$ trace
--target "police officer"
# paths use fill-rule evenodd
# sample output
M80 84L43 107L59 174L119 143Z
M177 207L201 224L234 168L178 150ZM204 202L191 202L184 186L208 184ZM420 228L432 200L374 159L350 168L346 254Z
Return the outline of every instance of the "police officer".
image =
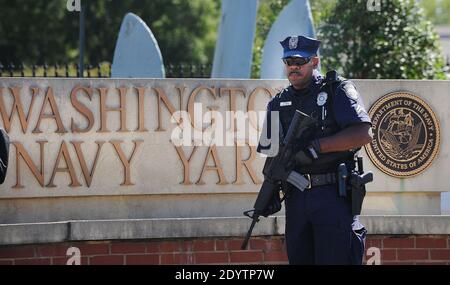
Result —
M9 136L3 128L0 128L0 184L3 184L6 178L7 171L8 167L9 155L9 149L10 141Z
M287 182L288 194L285 202L286 214L286 241L289 264L362 264L365 230L351 211L351 205L348 198L342 197L338 194L337 171L339 164L344 163L349 171L355 168L355 154L358 149L372 140L371 121L355 86L352 82L338 77L334 71L330 72L324 78L316 69L319 63L318 50L321 41L303 36L292 36L280 42L283 48L283 59L285 70L290 86L278 93L268 104L267 111L278 111L281 133L285 135L296 109L316 119L317 124L309 138L300 138L298 151L295 157L295 170L309 180L311 186L302 191Z

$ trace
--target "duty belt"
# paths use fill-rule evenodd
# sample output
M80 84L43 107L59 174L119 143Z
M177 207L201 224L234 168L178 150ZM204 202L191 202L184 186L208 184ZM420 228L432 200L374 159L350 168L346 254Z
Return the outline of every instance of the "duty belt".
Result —
M303 191L306 189L312 189L310 188L326 185L333 184L337 183L337 173L335 172L320 174L301 174L295 171L291 171L288 177L287 181L293 185L300 190Z

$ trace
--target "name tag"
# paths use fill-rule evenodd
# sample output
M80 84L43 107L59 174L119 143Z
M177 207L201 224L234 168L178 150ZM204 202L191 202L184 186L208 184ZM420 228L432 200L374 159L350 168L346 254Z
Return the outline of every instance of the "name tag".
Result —
M293 105L292 104L292 102L291 101L288 101L284 102L280 102L280 107L287 106Z

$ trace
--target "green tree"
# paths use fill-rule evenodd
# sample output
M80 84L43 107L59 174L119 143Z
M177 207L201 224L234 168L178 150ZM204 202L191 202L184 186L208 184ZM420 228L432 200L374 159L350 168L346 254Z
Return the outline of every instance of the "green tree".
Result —
M203 63L208 63L212 62L216 40L217 29L220 18L220 2L217 0L192 0L188 1L180 0L134 0L122 1L122 0L115 4L119 7L107 10L115 12L115 17L119 17L122 19L126 11L133 12L142 18L149 26L158 41L165 63L180 63L184 62ZM114 36L114 44L117 38L117 31ZM123 3L130 2L129 6Z
M352 78L388 78L411 79L445 79L444 64L439 45L438 37L429 21L425 20L424 12L416 6L414 0L386 0L381 2L381 11L369 11L366 6L366 0L358 1L338 0L336 6L324 17L324 22L319 29L318 37L322 40L322 67L326 69L336 69L346 76Z
M330 11L334 6L336 4L336 0L310 0L310 4L314 23L315 27L318 27L323 20L323 19Z
M154 33L160 47L165 63L179 63L184 62L205 63L212 62L218 23L220 18L220 0L192 0L188 1L178 0L81 0L86 6L86 31L85 62L94 63L102 61L112 61L117 38L121 23L126 13L133 12L142 18ZM23 0L10 1L6 0L0 0L0 62L28 63L59 62L76 62L78 57L79 13L66 11L66 0L35 1Z
M62 1L36 1L18 0L14 1L0 0L0 9L1 13L0 22L0 61L18 63L24 60L31 60L43 62L45 58L55 58L57 53L64 56L65 50L65 41L64 32L58 24L64 17L65 5L63 9Z

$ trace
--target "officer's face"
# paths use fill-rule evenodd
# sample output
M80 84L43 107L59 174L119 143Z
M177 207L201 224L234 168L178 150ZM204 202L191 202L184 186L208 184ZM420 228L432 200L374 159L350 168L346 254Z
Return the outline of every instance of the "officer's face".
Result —
M319 61L318 57L312 57L307 64L299 65L305 61L302 59L298 59L292 58L285 60L285 69L286 75L291 84L297 89L302 89L308 86L309 82L310 82L311 78L314 68L318 65ZM298 60L300 62L295 62Z

